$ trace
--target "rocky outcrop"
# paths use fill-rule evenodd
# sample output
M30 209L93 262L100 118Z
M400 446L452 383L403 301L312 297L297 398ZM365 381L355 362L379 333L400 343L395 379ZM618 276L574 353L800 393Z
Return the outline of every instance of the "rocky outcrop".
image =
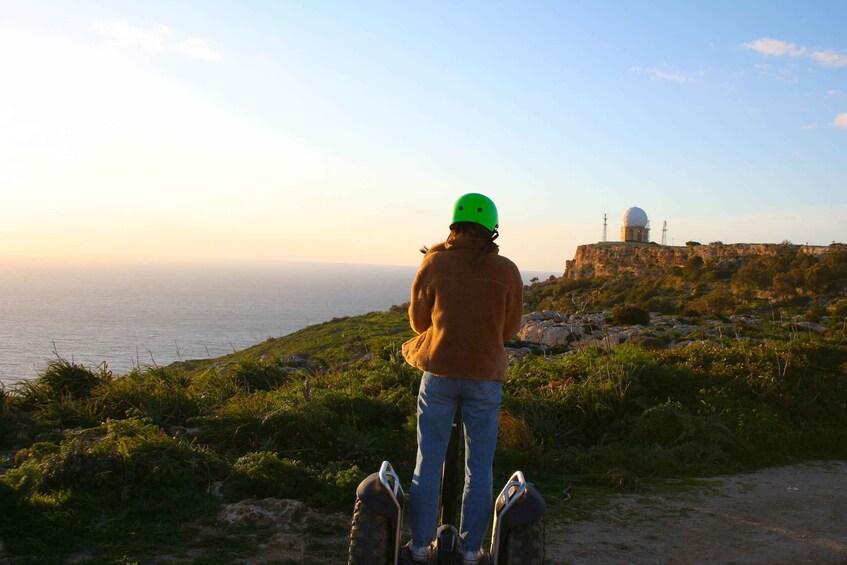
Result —
M654 243L605 242L578 246L574 260L566 261L565 278L588 278L596 276L608 276L626 272L639 274L650 268L662 267L683 266L692 256L699 256L707 263L735 260L751 256L771 256L776 255L788 246L796 248L810 255L820 255L836 249L843 249L842 245L816 246L781 244L717 244L684 246L662 246Z
M632 343L650 349L684 347L692 343L704 341L719 343L722 338L748 339L749 335L758 335L767 322L759 316L734 315L722 320L712 319L693 320L678 316L650 313L650 325L615 326L611 324L611 313L571 314L553 311L539 311L524 315L518 335L521 341L507 343L507 356L511 362L529 354L567 354L593 345L608 349L623 343ZM799 317L786 320L775 321L781 328L794 334L807 333L823 333L827 331L827 326L806 321Z
M288 529L302 522L307 510L304 504L298 500L286 499L267 498L263 499L247 499L231 504L224 505L218 515L219 522L229 525L241 525L245 524L269 526Z
M250 562L272 563L270 562L303 563L307 557L305 553L309 531L348 531L349 516L342 514L324 514L308 508L301 501L286 499L267 498L263 499L249 499L231 504L223 505L218 514L218 523L253 530L260 528L266 531L267 535L257 546L257 553Z

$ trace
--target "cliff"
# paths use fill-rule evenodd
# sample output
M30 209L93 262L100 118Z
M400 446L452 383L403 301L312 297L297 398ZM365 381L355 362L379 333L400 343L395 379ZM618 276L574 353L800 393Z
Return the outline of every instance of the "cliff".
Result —
M664 268L684 265L693 256L700 256L705 263L732 261L751 256L774 256L787 247L794 247L810 255L821 255L840 247L835 245L827 246L818 246L783 244L717 244L685 246L661 246L654 243L605 242L593 244L581 245L577 249L574 259L566 262L565 278L584 278L596 276L608 276L626 272L639 274L648 269L657 267Z

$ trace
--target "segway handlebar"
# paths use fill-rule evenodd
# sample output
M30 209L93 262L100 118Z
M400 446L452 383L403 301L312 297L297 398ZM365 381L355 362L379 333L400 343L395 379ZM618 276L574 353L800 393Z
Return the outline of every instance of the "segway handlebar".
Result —
M397 503L400 497L405 497L399 478L389 461L383 461L379 471L379 481L390 491L393 496L395 503ZM390 479L394 480L392 485Z
M510 528L538 520L545 511L545 504L542 497L526 479L521 471L515 471L507 482L495 501L494 520L490 555L492 565L497 565L500 561L500 550Z

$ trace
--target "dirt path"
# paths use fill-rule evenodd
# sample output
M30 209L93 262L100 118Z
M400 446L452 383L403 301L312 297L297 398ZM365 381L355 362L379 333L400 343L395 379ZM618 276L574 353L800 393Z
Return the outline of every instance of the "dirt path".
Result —
M790 564L847 565L847 462L815 462L763 470L753 473L694 480L666 481L644 487L641 493L614 495L577 490L570 501L559 502L548 492L549 511L546 517L546 565L742 564L767 565ZM239 563L301 563L305 565L343 565L346 561L349 514L320 515L298 510L298 520L281 519L284 526L257 546L259 550ZM265 503L280 504L273 499L266 499ZM214 528L208 535L221 535ZM407 525L404 540L409 537Z
M568 515L567 511L549 521L547 528L546 563L550 565L669 564L793 564L797 563L847 564L847 462L816 462L700 481L646 489L643 493L614 496L593 508L588 519ZM586 501L573 500L575 510L585 505Z

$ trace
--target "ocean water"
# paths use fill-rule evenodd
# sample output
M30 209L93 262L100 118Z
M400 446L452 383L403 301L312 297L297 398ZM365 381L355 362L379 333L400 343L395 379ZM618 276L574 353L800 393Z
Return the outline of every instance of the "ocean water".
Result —
M333 317L360 314L405 302L415 273L414 267L397 267L326 264L287 263L268 266L222 266L68 267L25 266L5 267L0 273L0 381L8 383L35 377L55 355L93 367L105 362L114 373L122 374L139 365L165 365L181 359L204 358L225 354Z
M362 314L406 302L416 268L343 264L278 263L270 265L232 266L45 266L0 264L0 382L7 384L36 377L56 355L93 367L105 362L115 374L123 374L140 365L166 365L175 361L220 356L334 317ZM549 273L527 272L523 278L544 277Z

